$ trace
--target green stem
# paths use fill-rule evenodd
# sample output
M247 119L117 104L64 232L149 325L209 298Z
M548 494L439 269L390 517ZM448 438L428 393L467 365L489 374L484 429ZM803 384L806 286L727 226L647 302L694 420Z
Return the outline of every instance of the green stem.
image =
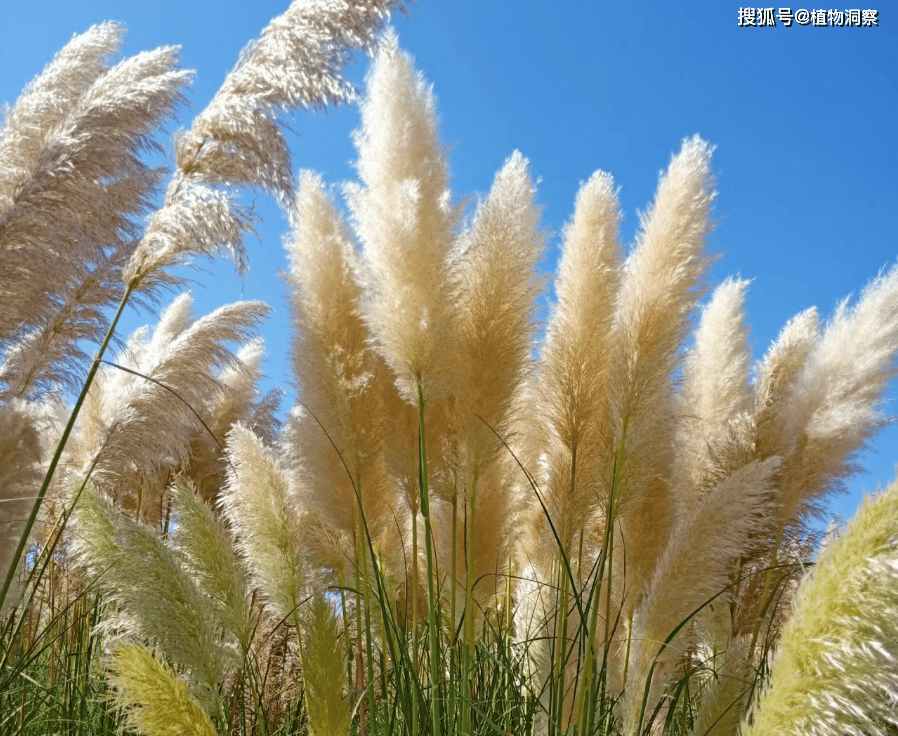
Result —
M450 577L450 633L449 645L449 682L453 684L448 690L448 714L450 726L456 714L456 689L454 685L456 681L456 655L457 643L455 634L456 630L457 577L457 534L458 490L456 486L452 496L452 531Z
M473 560L475 527L476 517L475 512L476 496L473 487L468 494L469 498L466 504L466 528L465 553L466 575L464 616L464 640L462 654L462 727L463 733L472 733L471 708L471 691L470 682L474 659L474 651L473 647L474 633L473 588L474 581Z
M439 675L441 659L439 651L437 612L437 600L434 592L432 535L429 510L429 491L424 418L424 402L423 391L420 380L417 381L419 417L419 484L421 496L421 510L425 525L425 542L427 569L428 606L429 610L428 635L430 654L431 686L431 712L433 732L434 736L438 736L442 733L441 726Z
M367 685L367 693L369 704L369 721L375 724L375 706L376 708L374 685L374 664L371 625L369 576L367 561L367 552L364 545L360 545L363 588L363 597L365 624L365 638L368 680ZM359 506L360 524L359 532L361 537L363 522L363 509ZM358 486L360 487L360 480Z
M774 597L775 591L771 591L770 587L773 570L776 568L778 560L778 553L784 537L785 526L783 523L780 527L773 551L771 560L771 564L766 573L764 586L760 600L764 602L758 617L754 630L749 652L753 653L758 639L761 627Z

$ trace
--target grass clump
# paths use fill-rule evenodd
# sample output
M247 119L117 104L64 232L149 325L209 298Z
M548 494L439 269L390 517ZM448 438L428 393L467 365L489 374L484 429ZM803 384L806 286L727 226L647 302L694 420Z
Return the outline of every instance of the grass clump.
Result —
M141 230L134 218L148 208L159 179L136 155L178 104L187 79L170 48L112 65L119 28L95 27L66 47L11 111L0 139L0 251L11 269L61 234L29 219L65 159L73 174L60 185L66 204L53 221L86 223L56 250L50 302L15 291L22 325L2 331L0 517L9 531L0 547L3 613L0 637L0 733L101 733L121 728L144 734L621 734L880 733L895 717L891 673L895 528L891 489L822 553L811 578L801 580L817 546L811 521L850 470L854 455L885 421L882 400L898 352L898 268L883 273L824 325L812 309L793 318L752 372L743 305L747 282L728 279L707 300L707 242L716 196L709 143L692 136L674 155L630 249L619 243L620 208L613 178L598 171L582 185L564 235L553 304L538 345L539 262L545 242L530 163L514 151L470 216L453 201L432 91L390 32L377 44L357 135L359 182L345 186L347 218L319 175L302 171L296 188L275 110L345 101L350 93L338 71L351 47L373 48L375 30L394 2L296 3L266 29L177 145L176 170L160 207ZM170 268L192 255L229 251L242 269L248 216L226 187L250 185L275 194L294 228L286 243L294 327L293 362L300 397L282 424L274 395L260 392L262 345L254 334L268 307L240 302L194 320L188 295L175 298L154 330L137 330L114 361L104 357L125 306L179 281ZM125 155L99 177L109 129ZM114 214L69 211L86 191ZM42 119L40 98L50 90L63 101ZM86 340L101 345L92 362L81 352ZM80 391L71 408L60 398L64 390Z

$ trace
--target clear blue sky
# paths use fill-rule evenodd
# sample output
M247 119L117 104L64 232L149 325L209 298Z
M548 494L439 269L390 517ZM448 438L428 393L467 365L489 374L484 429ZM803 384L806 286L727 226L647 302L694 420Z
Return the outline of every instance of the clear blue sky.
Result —
M840 298L859 291L882 267L893 264L898 254L898 146L894 128L898 110L898 20L887 4L879 7L879 27L738 27L739 4L707 0L687 4L652 1L637 3L568 2L555 4L528 0L421 0L394 21L402 43L434 86L441 115L443 141L450 145L454 195L459 198L488 190L496 170L516 147L522 151L541 180L539 199L544 206L544 226L554 235L545 268L555 269L559 233L569 217L578 185L599 167L611 173L622 188L625 240L632 240L640 211L650 204L659 174L684 137L698 133L717 146L714 167L719 176L718 225L709 246L721 256L713 269L713 284L735 273L754 280L746 303L755 358L761 356L788 318L814 304L827 316ZM72 34L102 20L120 20L128 26L125 54L172 43L182 45L184 66L198 70L180 125L185 126L213 95L245 43L288 5L287 0L212 3L205 0L29 0L0 0L0 100L10 102ZM286 226L276 209L260 194L261 243L251 242L252 273L241 283L226 265L213 266L193 291L203 312L240 297L266 299L276 310L265 330L273 382L288 383L289 320L277 271L285 265L280 239ZM352 178L354 153L349 136L358 123L357 110L349 108L316 115L300 114L292 121L294 166L317 168L330 183ZM850 494L833 502L833 513L851 517L863 491L891 481L898 458L898 427L881 432L860 462L870 471L849 480ZM351 73L361 83L367 63L362 58ZM891 390L891 413L898 413L898 390ZM132 327L150 320L144 314L129 321Z

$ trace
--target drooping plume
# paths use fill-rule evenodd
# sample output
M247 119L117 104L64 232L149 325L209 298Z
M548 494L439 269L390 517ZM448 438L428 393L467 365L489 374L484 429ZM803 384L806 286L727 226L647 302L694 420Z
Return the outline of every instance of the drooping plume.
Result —
M829 494L840 489L840 480L853 470L852 459L874 433L886 423L882 398L889 380L895 373L898 350L898 270L898 266L881 274L864 289L857 304L849 308L847 299L841 303L820 338L810 351L795 379L793 387L779 415L781 431L779 452L785 458L784 475L778 498L778 520L781 527L793 520L802 520L818 511L822 500Z
M235 203L232 194L218 185L262 187L286 203L292 198L292 176L289 154L278 118L280 111L345 102L353 98L353 91L341 73L355 48L371 49L377 32L390 10L401 5L403 0L354 0L342 2L296 0L282 15L275 18L243 52L237 64L206 109L196 119L190 129L177 142L177 171L169 186L164 206L154 215L136 251L123 272L124 282L144 290L171 279L163 270L187 262L194 255L210 256L223 250L230 254L240 272L247 267L243 236L250 226L249 212Z
M153 338L137 355L133 355L139 375L113 376L108 383L101 381L94 389L105 394L103 426L99 430L101 438L94 478L100 486L117 495L136 516L157 523L162 515L161 503L167 474L176 471L187 462L194 437L201 431L207 431L200 421L208 406L227 393L216 374L216 370L241 367L228 343L246 341L270 309L260 302L240 302L225 306L194 322L190 316L190 299L180 298L166 311ZM88 426L81 431L98 432Z
M131 252L139 228L134 219L145 213L155 193L160 172L148 167L140 158L142 151L157 147L152 136L179 104L191 73L177 69L178 48L166 47L132 56L109 69L105 59L117 49L121 28L106 23L75 39L31 86L9 115L0 142L0 296L5 306L0 321L0 345L8 354L2 376L12 394L22 396L34 391L34 382L48 382L47 370L59 372L61 378L78 371L77 360L80 354L62 343L102 337L109 322L101 308L114 305L124 291L110 282Z

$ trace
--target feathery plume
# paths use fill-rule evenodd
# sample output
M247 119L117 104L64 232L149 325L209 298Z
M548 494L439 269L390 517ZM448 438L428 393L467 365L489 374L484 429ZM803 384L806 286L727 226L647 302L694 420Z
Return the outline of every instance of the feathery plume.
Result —
M748 281L728 278L715 291L710 301L703 310L695 336L695 342L684 360L682 386L678 398L677 410L681 417L681 428L676 438L677 452L674 458L673 481L677 488L677 501L685 506L684 512L688 514L720 472L715 466L721 450L726 443L731 443L751 405L748 383L749 362L746 345L748 330L745 324L744 299Z
M600 493L594 485L601 482L600 461L607 458L610 439L607 435L607 403L609 399L611 343L614 316L613 305L619 285L621 258L618 232L621 215L613 178L598 170L578 191L572 222L567 226L556 288L558 302L552 313L540 359L538 379L532 389L531 440L539 459L540 479L547 508L558 533L565 553L570 556L573 538L582 528ZM541 509L535 509L536 549L530 551L547 564L557 556L556 544Z
M844 534L825 549L795 595L791 619L783 629L770 680L742 725L743 736L803 733L814 736L856 733L884 736L898 723L898 629L898 536L898 483L894 483L885 491L864 503Z
M197 494L208 503L213 504L226 478L227 460L223 445L224 439L232 426L242 421L266 442L273 443L280 424L275 413L279 406L282 393L278 387L262 395L257 385L263 379L262 366L265 349L264 341L258 337L245 344L236 354L237 365L226 366L216 378L221 392L204 403L203 412L208 429L197 427L191 440L188 461L180 472L194 483Z
M689 617L713 597L725 591L729 583L730 561L742 554L751 535L763 528L767 510L765 503L773 484L773 477L780 467L779 457L757 461L729 475L706 496L696 510L677 525L655 567L648 589L635 615L631 672L633 685L624 693L623 712L628 734L636 736L641 733L640 721L652 713L663 685L664 674L669 673L670 664L686 650ZM652 685L646 710L642 712L643 687L651 675ZM683 623L687 623L671 641L665 644L669 636Z
M112 487L118 479L137 477L153 480L162 467L175 469L187 460L192 438L198 430L198 422L191 407L200 407L220 395L222 388L213 373L213 369L237 365L236 356L225 344L245 341L271 309L261 302L239 302L224 306L195 322L159 349L157 354L148 356L148 379L138 377L127 386L127 393L116 398L115 410L101 450L94 477L100 485ZM161 485L152 496L141 503L141 513L158 520ZM149 343L151 348L157 347L155 339Z
M5 577L9 570L14 553L22 537L26 519L33 503L34 488L39 480L39 462L41 458L41 445L36 413L33 408L21 401L17 400L0 406L0 576ZM1 604L7 607L16 596L13 591Z
M183 563L195 580L198 588L211 598L213 611L221 628L235 637L245 652L248 648L255 624L251 609L245 575L233 551L228 533L209 508L197 498L192 488L185 484L178 484L175 492L174 503L176 515L174 543L183 556Z
M399 50L397 35L390 33L379 47L367 79L368 93L362 105L362 128L354 136L359 155L358 170L362 184L349 187L347 192L357 232L363 246L363 276L366 295L362 312L382 357L397 376L397 386L404 399L417 406L419 385L427 402L443 393L450 383L452 346L446 259L458 214L450 203L446 157L439 143L434 96L421 75L414 70L411 57Z
M453 395L453 431L457 445L456 470L467 476L459 479L462 493L467 486L473 492L473 484L492 462L500 445L492 430L506 436L511 417L512 401L527 371L534 332L534 302L539 293L536 264L542 254L544 235L538 230L540 213L534 202L536 189L530 175L528 161L516 150L496 175L490 194L479 206L469 229L459 240L451 255L451 273L453 278L456 339L457 387Z
M269 604L277 617L298 622L298 610L308 580L302 553L302 535L299 517L290 500L294 493L289 475L274 451L264 445L252 431L238 423L228 435L227 450L231 463L227 484L218 500L236 538L236 545L255 585Z
M0 340L13 339L51 320L61 294L67 292L72 273L79 274L82 262L98 263L111 252L130 247L138 228L131 218L146 211L158 182L158 172L147 167L138 156L143 149L156 147L151 135L183 99L182 90L191 73L176 69L178 49L166 47L127 58L97 78L80 96L68 114L43 136L42 147L26 178L17 183L14 200L0 214L0 262L3 274L0 289L4 302L16 306L0 315Z
M120 24L107 22L93 26L83 33L75 36L56 55L40 74L26 86L15 105L4 110L4 120L0 132L0 213L12 207L20 190L33 175L49 138L56 127L62 124L71 113L81 97L99 77L109 69L109 58L119 50L125 28Z
M34 400L45 397L48 393L57 394L63 389L76 392L82 383L89 357L83 346L100 341L108 328L108 317L102 311L121 297L121 266L130 253L126 247L106 256L102 256L96 264L85 262L70 264L70 280L61 293L50 298L54 308L39 317L31 328L8 346L0 368L0 382L6 386L0 390L0 399L19 398Z
M286 203L292 198L292 177L288 151L277 117L277 110L319 106L351 100L352 92L341 73L354 48L371 49L377 31L392 8L401 6L402 0L295 0L284 14L275 18L245 50L217 94L176 145L178 170L168 189L164 205L150 221L145 234L123 273L124 283L147 290L172 278L163 269L186 263L193 254L211 256L223 249L230 253L241 273L247 266L243 235L250 227L249 211L234 204L233 196L215 185L264 187Z
M384 496L382 458L384 409L373 381L383 365L368 343L366 327L358 312L362 291L353 274L358 262L349 235L317 175L303 171L300 176L293 214L294 234L286 243L291 266L288 280L293 289L292 302L296 339L293 351L294 370L306 409L293 412L290 433L290 445L301 451L303 471L309 478L302 505L328 526L365 546L358 525L358 489L367 523L372 529L383 526L389 519L387 500ZM327 495L319 492L323 486L332 489ZM348 559L356 560L355 550L351 550Z
M880 275L865 288L857 304L849 309L847 299L841 303L802 367L781 418L783 454L786 461L785 474L778 497L778 518L781 525L818 513L821 499L841 488L840 479L854 470L850 462L871 436L887 422L883 414L882 398L889 379L895 375L898 349L898 270L898 266Z
M71 547L75 560L87 570L89 578L108 599L116 604L116 610L101 626L119 636L132 637L157 645L176 663L186 669L193 694L209 712L216 712L218 701L218 691L227 667L235 662L235 653L221 641L221 631L215 624L206 592L199 589L183 567L181 555L167 547L159 537L140 523L121 517L91 485L82 491L75 508L71 528Z
M497 174L488 197L480 204L468 229L458 240L450 255L450 271L453 281L453 323L456 336L457 385L448 406L447 456L449 472L442 491L452 499L463 523L456 525L463 537L452 541L450 532L437 535L443 557L470 547L469 560L458 568L465 571L459 584L480 580L482 574L490 575L472 591L477 601L487 603L502 586L494 574L505 571L508 552L508 535L513 519L509 495L511 487L493 467L500 463L502 446L495 433L510 440L513 402L529 367L534 328L534 301L540 290L535 268L543 250L544 236L539 230L540 212L534 201L536 191L527 160L516 150ZM436 524L437 529L452 529L451 513L447 524ZM440 568L451 570L451 562Z
M798 377L820 337L819 318L816 308L812 307L794 317L788 322L757 367L754 383L754 409L753 422L755 438L759 451L764 455L779 454L785 451L781 438L781 418L787 409L786 405Z
M320 594L313 599L302 645L303 679L311 736L344 736L349 733L351 723L348 703L343 694L345 653L339 639L336 622L331 604Z
M635 594L628 597L630 606L638 600L670 533L672 507L667 478L671 461L670 439L673 417L671 375L679 359L679 350L685 338L688 317L695 305L707 262L702 250L711 228L710 216L715 194L710 166L712 147L697 136L686 140L660 180L653 207L643 218L635 247L626 261L616 304L611 396L611 430L615 452L621 454L621 463L615 470L620 479L621 527L627 547L624 554L615 555L616 564L625 558L627 587Z
M168 666L156 659L151 652L144 647L136 644L122 644L115 649L107 666L107 679L114 691L109 700L123 717L125 728L147 736L218 736L209 717L191 695L187 687Z
M746 703L758 676L748 652L749 644L747 635L730 638L725 649L714 653L712 660L702 664L714 669L701 695L691 733L697 736L732 736L738 733L739 724L744 712Z
M371 50L377 32L393 7L401 5L399 0L359 0L335 2L324 0L299 0L270 22L257 39L244 49L236 66L210 104L195 120L190 131L178 141L178 166L183 171L202 176L206 181L245 185L260 185L288 200L292 193L292 177L288 150L274 115L277 109L321 108L355 100L354 88L343 78L343 71L355 49Z

